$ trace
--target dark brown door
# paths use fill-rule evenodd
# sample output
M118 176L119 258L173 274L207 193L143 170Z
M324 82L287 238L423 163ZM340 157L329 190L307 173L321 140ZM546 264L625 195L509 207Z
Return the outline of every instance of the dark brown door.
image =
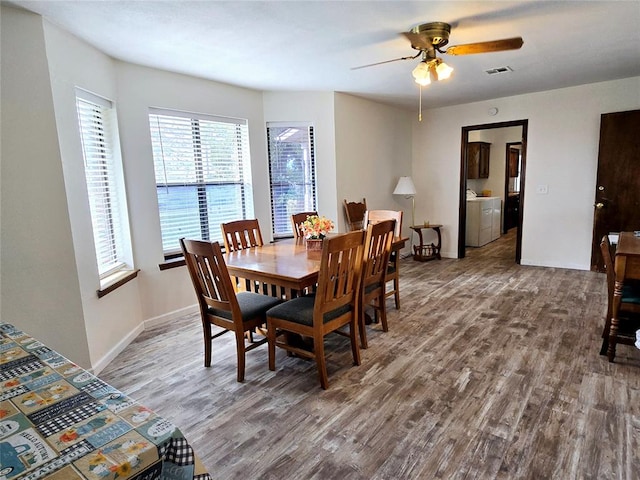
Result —
M614 232L640 230L640 110L602 114L601 120L597 178L594 207L595 211L594 218L592 254L591 264L592 270L603 271L599 244L604 234Z

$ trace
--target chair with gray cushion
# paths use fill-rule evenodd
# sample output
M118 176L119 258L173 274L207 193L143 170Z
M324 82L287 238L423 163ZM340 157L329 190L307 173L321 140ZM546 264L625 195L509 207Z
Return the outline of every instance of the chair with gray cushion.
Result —
M398 251L392 251L389 261L389 265L387 273L386 281L393 281L393 288L385 292L387 296L394 296L395 304L396 309L400 309L400 279L399 275L400 269L400 256ZM395 220L395 236L400 238L402 230L402 224L403 212L391 210L369 210L365 212L364 223L366 229L367 224L388 220Z
M379 315L383 331L387 333L388 329L386 310L386 279L388 266L395 226L395 220L387 220L376 223L368 224L363 255L362 276L361 288L362 292L362 308L360 312L359 325L362 348L368 348L367 336L365 326L365 308L370 305L374 308L376 319Z
M204 367L210 367L212 354L212 340L229 331L235 332L237 356L237 382L243 382L245 373L245 353L267 342L266 336L254 342L253 334L266 323L265 311L281 303L281 299L250 292L241 292L236 294L219 244L196 240L189 240L182 238L180 243L199 304L204 336ZM212 334L212 324L225 329L217 334Z
M357 338L359 313L361 308L359 291L361 278L360 272L363 254L364 230L353 232L324 239L317 288L315 294L292 299L268 310L267 315L269 350L269 369L275 371L275 356L276 346L303 357L316 360L321 385L323 389L329 388L324 349L324 336L343 327L348 327L354 365L360 365L360 352ZM290 334L302 335L313 340L313 348L309 350L286 341Z

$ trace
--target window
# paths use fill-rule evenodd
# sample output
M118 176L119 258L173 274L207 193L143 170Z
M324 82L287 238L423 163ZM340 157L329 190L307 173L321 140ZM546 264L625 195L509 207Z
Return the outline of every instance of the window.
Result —
M290 217L294 213L306 211L316 211L316 205L314 134L313 126L309 124L294 124L268 123L267 128L269 164L272 221L274 238L281 238L293 235Z
M222 242L220 223L253 217L253 205L250 181L250 163L247 120L243 120L191 113L151 109L149 116L163 248L166 259L180 252L179 239L182 237Z
M110 101L79 89L76 89L76 102L84 161L87 188L98 269L101 282L107 277L132 266L130 234L128 226L127 208L117 130L115 110Z

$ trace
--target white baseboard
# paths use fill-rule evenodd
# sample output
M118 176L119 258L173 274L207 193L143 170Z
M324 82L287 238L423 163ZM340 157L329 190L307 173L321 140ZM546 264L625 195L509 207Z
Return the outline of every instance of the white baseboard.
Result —
M127 334L123 339L94 365L89 371L95 375L97 375L113 360L132 342L145 330L153 326L159 325L176 319L184 315L198 312L198 305L196 304L179 309L144 321Z
M97 375L113 360L141 333L144 331L144 324L140 324L135 328L121 340L104 356L89 370L95 375Z
M155 326L160 325L167 322L172 321L184 315L198 312L199 308L197 304L194 304L189 306L148 319L143 322L145 330L151 327Z

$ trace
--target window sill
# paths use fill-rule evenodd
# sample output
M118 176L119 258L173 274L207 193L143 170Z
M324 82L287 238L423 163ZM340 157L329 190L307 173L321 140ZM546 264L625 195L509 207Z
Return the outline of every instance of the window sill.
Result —
M159 264L159 268L161 271L179 267L187 265L186 264L186 262L183 256L182 256L172 259L168 259L164 262Z
M101 280L100 284L100 288L96 291L98 298L101 298L137 277L139 269L134 270L125 270L117 272Z

